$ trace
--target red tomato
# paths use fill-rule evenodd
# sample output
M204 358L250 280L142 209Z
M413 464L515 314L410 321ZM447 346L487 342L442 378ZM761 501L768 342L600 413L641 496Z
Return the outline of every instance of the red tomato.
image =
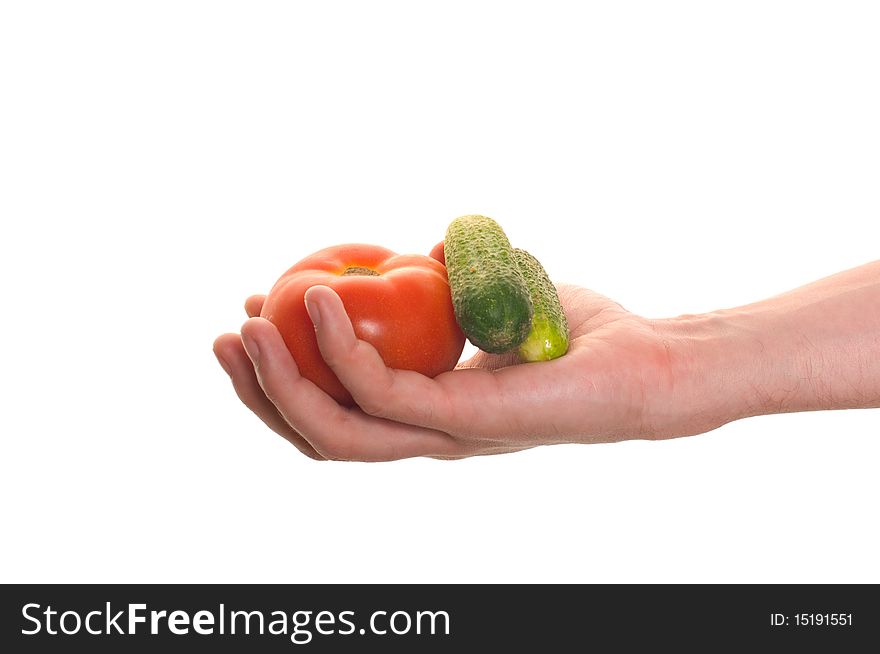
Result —
M373 344L389 367L416 371L431 377L455 367L463 349L464 337L455 320L445 267L433 258L420 255L399 255L383 247L360 244L349 244L327 248L308 256L288 270L276 283L265 300L261 314L278 328L302 375L316 384L341 404L354 405L351 396L323 360L318 349L314 328L305 308L304 295L307 289L316 285L329 286L340 296L358 337Z

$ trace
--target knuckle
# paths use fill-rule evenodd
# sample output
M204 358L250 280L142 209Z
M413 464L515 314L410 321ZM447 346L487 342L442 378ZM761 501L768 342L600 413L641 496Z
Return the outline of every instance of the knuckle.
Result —
M356 369L358 364L359 346L359 342L355 342L354 346L346 347L332 343L327 343L320 348L322 357L329 367L335 371L339 370L344 371L347 369Z
M357 404L364 413L374 417L384 417L387 408L385 402L371 390L370 392L362 393L353 396Z
M394 398L393 387L393 375L388 374L384 369L377 374L368 374L358 378L355 383L347 384L355 402L363 412L369 415L382 418L389 417Z
M342 367L342 357L340 357L339 353L327 348L321 348L321 355L325 363L332 369L336 371Z

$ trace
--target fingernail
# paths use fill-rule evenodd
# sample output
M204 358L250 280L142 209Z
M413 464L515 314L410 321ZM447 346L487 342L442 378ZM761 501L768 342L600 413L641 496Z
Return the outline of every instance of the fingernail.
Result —
M227 374L227 375L232 376L231 366L229 364L218 352L214 352L216 358L223 369Z
M306 298L305 302L306 308L316 330L319 327L321 319L320 311L318 307L316 302L307 300Z
M255 340L246 334L242 334L242 342L245 349L252 362L256 365L259 363L260 351L258 346Z

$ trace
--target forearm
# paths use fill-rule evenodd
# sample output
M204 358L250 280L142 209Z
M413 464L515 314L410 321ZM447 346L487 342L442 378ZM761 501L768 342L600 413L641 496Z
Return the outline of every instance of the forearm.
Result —
M719 424L750 415L828 409L880 407L880 260L818 281L781 295L746 306L695 316L687 316L665 321L679 347L677 379L679 397L692 405L695 421L715 422Z

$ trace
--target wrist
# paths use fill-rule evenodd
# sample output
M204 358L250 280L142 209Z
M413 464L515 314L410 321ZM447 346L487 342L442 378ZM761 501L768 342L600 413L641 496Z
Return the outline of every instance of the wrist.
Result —
M745 309L734 309L695 315L687 315L656 321L656 328L669 345L673 389L672 406L681 419L678 429L682 434L701 433L738 419L755 415L800 410L800 399L804 395L803 378L797 371L804 366L796 346L787 347L784 331L769 325L764 318Z
M658 415L667 415L673 427L666 430L670 435L702 432L738 418L762 414L814 410L880 407L880 312L878 308L880 261L812 283L790 292L738 308L650 322L669 352L671 399L667 396L668 407L657 407ZM672 418L677 414L682 418L677 424Z

